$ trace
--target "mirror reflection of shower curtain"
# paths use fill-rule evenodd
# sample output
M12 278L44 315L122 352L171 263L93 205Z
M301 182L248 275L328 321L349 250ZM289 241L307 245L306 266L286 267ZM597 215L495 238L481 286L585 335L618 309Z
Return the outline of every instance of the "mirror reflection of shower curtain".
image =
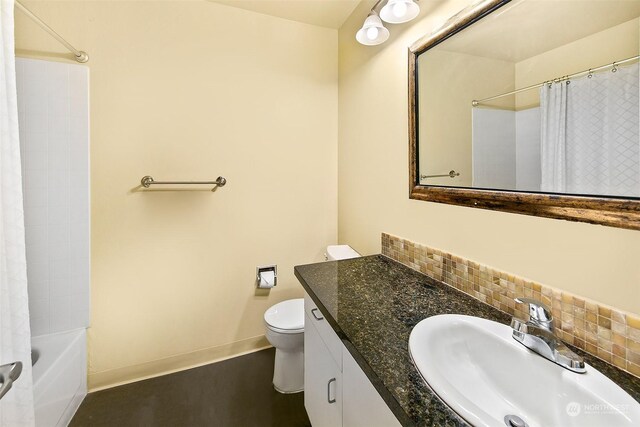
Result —
M0 0L0 184L0 300L0 365L21 361L23 365L23 371L12 387L0 400L0 427L28 427L34 425L34 416L32 383L30 330L27 288L27 280L21 168L18 122L14 44L13 0Z
M572 80L543 86L540 90L541 112L541 190L549 192L630 196L640 197L640 68L637 63L630 66L619 67L615 73L610 70Z

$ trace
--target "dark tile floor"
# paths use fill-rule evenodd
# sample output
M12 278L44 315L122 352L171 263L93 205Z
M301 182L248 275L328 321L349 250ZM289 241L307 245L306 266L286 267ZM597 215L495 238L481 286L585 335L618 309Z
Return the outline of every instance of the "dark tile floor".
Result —
M311 426L304 407L303 393L284 395L274 391L272 384L273 366L275 350L270 349L193 369L88 394L69 426L112 426L117 427L140 426L228 426L232 427L271 426Z

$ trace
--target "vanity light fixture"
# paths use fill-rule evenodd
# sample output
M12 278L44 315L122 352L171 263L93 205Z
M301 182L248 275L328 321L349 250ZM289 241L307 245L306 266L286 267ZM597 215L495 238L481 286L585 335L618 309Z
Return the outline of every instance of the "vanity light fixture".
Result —
M370 46L382 44L389 38L389 33L388 29L384 27L382 21L393 24L404 23L414 19L419 13L420 9L414 0L378 0L371 9L362 27L356 34L356 40L361 44ZM381 8L379 16L376 8L382 3L387 3Z
M388 0L387 4L380 10L380 17L386 22L396 24L408 22L413 19L419 14L420 8L413 0Z
M383 43L388 39L389 35L388 29L384 27L381 20L376 11L372 9L365 21L362 28L357 32L356 37L358 42L364 45L377 45Z

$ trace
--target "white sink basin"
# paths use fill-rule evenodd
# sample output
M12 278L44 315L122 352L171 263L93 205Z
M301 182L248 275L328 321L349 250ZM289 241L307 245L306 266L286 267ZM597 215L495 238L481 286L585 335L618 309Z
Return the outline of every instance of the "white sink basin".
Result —
M590 365L586 365L587 373L581 374L572 372L534 353L512 338L512 330L509 326L479 318L460 315L440 315L428 318L418 323L411 333L409 341L410 354L417 368L432 390L460 416L474 426L504 426L506 415L516 415L530 427L574 426L579 427L597 426L608 427L640 425L640 404L618 386Z

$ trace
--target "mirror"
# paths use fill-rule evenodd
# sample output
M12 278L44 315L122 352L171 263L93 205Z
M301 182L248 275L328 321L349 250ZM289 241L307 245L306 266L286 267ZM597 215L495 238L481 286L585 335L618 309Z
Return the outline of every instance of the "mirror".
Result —
M411 183L411 198L495 209L640 229L640 0L487 0L463 10L437 32L422 39L411 47L409 56Z

